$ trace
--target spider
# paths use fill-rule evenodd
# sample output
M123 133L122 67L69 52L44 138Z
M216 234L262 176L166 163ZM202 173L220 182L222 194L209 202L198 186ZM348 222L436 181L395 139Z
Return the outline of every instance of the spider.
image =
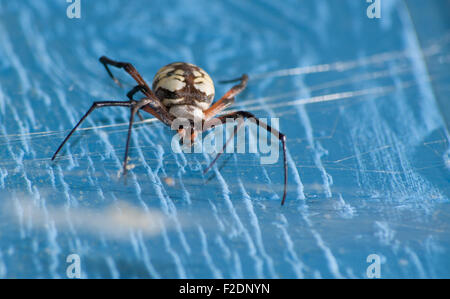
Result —
M212 128L217 124L224 124L227 119L237 120L250 119L262 128L273 134L281 141L283 149L284 171L284 191L281 203L283 205L286 199L287 183L286 138L283 134L256 118L253 114L245 111L238 111L214 117L235 102L235 97L245 89L248 82L248 77L245 73L238 79L221 82L226 83L240 82L235 85L223 96L219 100L212 104L215 93L214 85L210 76L201 68L189 63L180 62L172 63L161 68L153 78L152 90L140 74L132 64L125 62L119 62L103 56L99 60L103 65L111 78L121 87L120 82L113 74L108 66L124 69L138 84L127 93L128 101L96 101L79 121L62 142L50 160L54 160L64 145L90 113L98 108L119 106L130 108L131 112L129 123L123 166L123 175L127 174L127 162L130 139L134 120L136 114L143 120L138 111L142 110L152 115L167 126L171 126L175 118L183 118L192 121L200 118L203 124L202 128ZM203 133L191 128L188 132L182 127L178 131L181 140L189 142L195 140L197 133ZM213 165L224 151L217 154L215 158L204 171L205 174ZM233 133L229 138L223 149L237 132L243 122L240 122L235 128ZM140 91L145 97L139 100L134 100L134 95Z

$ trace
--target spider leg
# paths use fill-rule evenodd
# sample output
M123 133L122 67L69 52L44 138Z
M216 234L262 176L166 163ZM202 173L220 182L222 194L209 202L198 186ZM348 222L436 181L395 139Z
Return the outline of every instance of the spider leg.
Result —
M132 100L133 95L139 91L141 91L147 98L151 98L153 100L149 104L150 107L146 106L142 107L143 110L151 114L167 125L170 125L172 120L173 120L167 110L160 102L160 101L153 92L140 74L132 64L127 62L121 62L115 61L105 56L103 56L98 59L104 66L106 70L112 79L120 86L122 86L118 79L114 76L108 66L108 64L118 68L122 68L139 84L136 86L126 95ZM137 112L141 120L143 119L139 112Z
M87 117L93 111L98 108L107 107L119 106L124 107L129 107L133 104L132 103L128 101L103 101L99 102L94 102L90 108L71 131L65 138L58 148L56 152L54 154L51 160L53 161L56 157L59 152L68 140L76 130Z
M140 74L132 64L127 62L121 62L115 61L105 56L101 56L99 60L104 66L106 70L109 75L114 81L114 82L120 86L121 86L121 84L119 80L114 76L108 66L109 65L111 65L118 68L122 68L140 85L144 85L146 90L145 93L148 97L152 93L150 89L145 81Z
M234 120L238 120L238 125L235 127L233 132L224 145L221 152L218 153L214 159L209 165L203 172L205 175L215 163L218 159L225 151L230 141L232 140L244 123L241 118L234 118ZM222 124L226 123L226 118L230 118L228 113L228 115L221 116L209 121L215 121L217 120ZM206 123L205 128L209 129L215 127L213 124L210 128L209 123Z
M125 157L123 166L124 168L123 170L124 176L127 172L127 159L128 155L130 138L135 115L141 109L153 115L162 122L167 125L170 126L174 118L173 116L169 114L164 106L158 101L151 98L144 98L138 101L132 100L132 93L130 101L110 101L94 102L91 107L71 131L65 138L56 151L52 157L52 162L56 157L57 155L68 140L87 117L91 113L97 108L106 107L118 106L127 107L131 107L131 113L128 131L125 153Z
M222 80L218 81L218 83L223 84L233 83L238 82L242 80L242 77L237 78L228 80Z
M146 121L145 120L145 118L141 115L139 111L136 112L138 113L136 113L142 122Z
M133 97L137 92L142 91L144 94L147 91L145 85L138 85L134 87L127 93L127 97L131 100L129 101L135 101Z
M127 162L129 148L129 144L132 130L134 118L134 116L136 113L137 112L136 107L134 104L131 109L130 119L129 124L128 133L126 143L125 154L123 164L123 175L125 176L127 172Z
M127 138L123 166L123 174L126 175L127 171L127 160L128 156L130 139L133 125L134 119L135 114L137 114L139 110L145 106L149 105L153 100L148 98L145 98L138 101L139 102L134 102L131 106L131 111L129 125Z
M147 105L141 106L141 109L151 114L166 125L170 126L174 118L174 117L170 115L167 109L146 85L137 85L130 90L127 95L131 102L139 102L134 99L134 95L139 91L143 93L143 94L147 96L145 100L146 100ZM137 113L141 120L144 121L143 117L140 114L138 109Z
M266 130L275 136L281 141L283 149L284 173L284 191L282 200L281 205L285 205L284 204L286 198L287 190L287 171L286 148L286 139L285 135L278 131L272 128L268 125L261 121L252 114L248 112L244 111L239 111L228 114L209 120L209 124L213 124L213 121L219 120L220 124L224 124L226 121L226 119L232 119L236 120L246 118L255 120L256 124L262 128ZM244 122L240 122L235 128L233 134L229 138L223 148L222 152L218 153L214 160L210 164L205 170L204 173L206 173L214 164L224 151L226 149L227 145L237 132ZM210 128L215 126L213 125L209 125L209 127L207 122L204 128Z
M137 85L127 93L127 97L133 102L135 101L134 98L133 98L136 93L140 91L145 92L146 90L145 86L143 85ZM137 113L137 114L141 121L143 121L145 120L142 116L138 110Z
M207 120L213 117L221 111L233 104L236 96L240 93L246 88L248 81L248 75L244 74L241 78L229 81L230 82L234 82L238 80L240 81L240 83L234 86L220 99L211 106L211 107L204 111L205 117L206 121Z

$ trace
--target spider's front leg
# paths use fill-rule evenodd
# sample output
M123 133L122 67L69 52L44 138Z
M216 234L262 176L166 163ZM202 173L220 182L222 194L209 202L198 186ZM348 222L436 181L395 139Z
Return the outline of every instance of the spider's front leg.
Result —
M130 101L108 101L94 102L90 108L65 138L53 155L51 160L54 160L65 144L75 132L77 129L92 112L98 108L109 107L115 107L119 106L124 107L130 107L131 113L126 146L124 164L124 175L127 171L127 161L130 138L135 114L141 109L151 114L166 125L171 126L174 117L168 113L167 109L161 104L157 98L146 98L136 101L133 99L133 95L141 88L137 87L129 92L130 97Z
M227 119L238 120L239 122L235 128L233 133L228 139L223 147L221 151L204 171L205 174L214 164L225 150L229 142L233 139L237 132L242 126L244 123L243 118L251 119L255 121L256 125L264 129L278 138L282 144L283 151L284 171L284 191L282 201L281 203L283 206L286 198L287 190L287 171L286 148L286 139L285 135L261 121L252 114L248 112L244 111L238 111L232 113L226 114L210 120L206 122L204 127L206 130L212 128L216 126L225 124Z
M124 107L129 107L131 106L131 102L127 101L103 101L99 102L94 102L90 108L65 138L58 148L54 154L51 159L53 161L56 157L65 144L77 129L82 123L92 112L98 108L107 107L115 107L119 106Z
M130 139L135 116L138 112L141 109L151 114L168 126L172 126L171 125L174 119L174 117L168 113L167 109L156 99L150 98L144 98L138 101L133 100L133 95L137 92L134 89L129 92L131 104L131 109L129 125L124 158L123 167L123 174L126 175L127 171L127 162L129 147ZM135 87L137 91L141 87Z

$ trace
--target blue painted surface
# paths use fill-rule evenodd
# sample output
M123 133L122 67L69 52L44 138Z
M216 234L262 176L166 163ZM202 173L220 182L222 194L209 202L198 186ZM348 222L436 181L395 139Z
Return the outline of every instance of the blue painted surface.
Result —
M380 255L382 278L450 277L450 175L448 118L450 25L448 15L448 1L382 1L382 18L374 21L366 17L367 1L274 1L208 0L175 1L82 1L82 19L66 18L66 1L0 1L0 277L66 277L67 256L74 253L80 255L82 277L243 278L365 278L369 254ZM157 122L136 124L129 162L134 165L126 184L118 176L122 163L129 110L111 107L94 112L54 164L49 159L63 138L95 100L125 100L126 90L115 86L97 60L101 55L132 62L149 82L160 67L172 61L189 61L206 69L215 80L234 78L247 71L252 78L247 90L238 97L235 108L248 110L260 117L280 117L280 128L288 137L289 184L287 204L281 208L282 164L261 165L257 154L226 154L213 172L203 176L201 171L212 157L201 154L174 154L169 146L174 132ZM129 89L134 83L123 73L115 71ZM217 85L217 94L223 94L229 86Z

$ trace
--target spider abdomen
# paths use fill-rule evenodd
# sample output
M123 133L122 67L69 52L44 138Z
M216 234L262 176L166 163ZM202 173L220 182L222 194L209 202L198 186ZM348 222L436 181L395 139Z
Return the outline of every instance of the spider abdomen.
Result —
M188 63L178 62L164 66L158 71L153 80L152 88L158 98L164 106L168 108L169 112L176 117L193 118L203 117L203 111L209 108L214 98L215 92L214 85L212 79L204 70L199 67Z

